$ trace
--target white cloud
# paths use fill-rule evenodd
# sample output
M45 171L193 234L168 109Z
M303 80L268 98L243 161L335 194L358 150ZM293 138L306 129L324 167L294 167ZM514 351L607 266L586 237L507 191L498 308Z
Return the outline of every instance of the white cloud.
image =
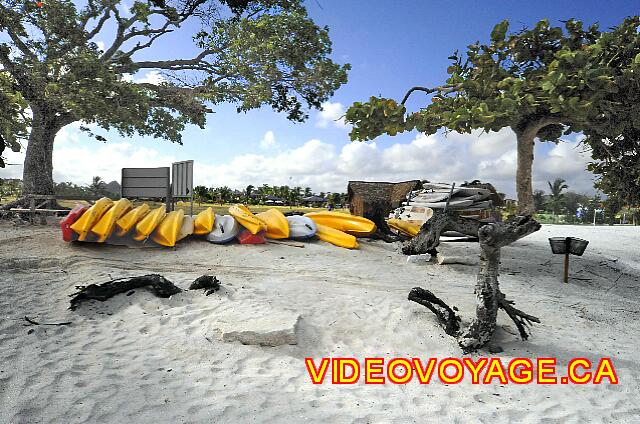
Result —
M263 149L271 149L279 147L278 143L276 141L273 131L269 130L264 135L261 141L260 142L260 147Z
M382 143L353 143L337 146L313 138L298 147L278 150L265 150L261 153L242 154L229 159L226 163L213 165L204 157L195 161L194 180L195 185L217 186L227 185L233 188L243 188L250 184L266 184L310 186L316 191L345 191L348 180L397 181L412 179L426 179L439 182L461 181L479 179L493 183L499 191L507 193L509 197L515 197L515 180L516 158L515 139L501 133L463 135L451 133L446 137L441 134L427 136L420 134L409 142L388 144ZM107 181L120 179L120 168L134 166L169 166L176 158L153 149L126 142L106 143L78 140L76 126L70 125L57 136L54 152L54 180L59 181L70 181L80 184L88 184L92 176L99 175ZM584 170L590 155L582 153L577 141L569 141L551 147L537 142L533 179L535 188L547 189L546 181L559 177L566 179L571 190L592 192L593 175ZM0 171L1 177L20 177L23 167L13 166ZM7 153L9 163L22 163L24 154ZM264 138L267 145L275 142L275 136L267 132ZM496 151L486 151L476 144L481 142L494 147Z
M130 82L139 83L147 83L157 85L167 80L162 76L160 72L156 70L146 72L148 73L141 75L123 74L123 80Z
M347 128L347 126L343 118L342 118L345 112L345 108L342 104L338 102L334 103L327 101L321 105L322 109L318 114L317 119L316 126L320 128L327 128L331 124L338 128Z
M107 51L106 50L106 46L104 42L102 41L96 41L96 44L99 50L103 52Z

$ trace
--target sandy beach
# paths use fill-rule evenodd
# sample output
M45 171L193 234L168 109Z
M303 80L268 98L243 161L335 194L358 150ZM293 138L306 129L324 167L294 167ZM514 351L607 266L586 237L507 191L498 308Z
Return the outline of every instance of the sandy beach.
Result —
M456 385L433 384L381 385L312 385L303 358L338 357L463 357L454 339L445 335L431 312L406 298L413 286L428 288L459 309L468 320L474 312L475 266L408 263L395 244L362 240L360 250L349 251L316 240L300 248L281 244L217 246L189 239L173 250L156 248L137 249L106 245L64 244L55 226L16 226L2 221L0 228L0 423L78 423L323 422L338 423L479 422L637 422L640 412L640 359L637 354L640 337L640 264L637 247L640 227L543 226L541 230L502 250L501 288L517 307L542 319L527 342L519 339L515 326L502 311L494 344L502 353L479 352L470 356L497 356L506 361L516 357L556 357L563 367L573 357L612 358L620 384L582 385L472 385L468 380ZM68 296L77 286L157 272L184 289L199 275L213 274L222 282L221 290L206 297L202 291L186 291L167 299L155 298L146 288L102 302L91 301L70 312ZM585 238L591 242L583 258L572 257L570 285L561 284L562 256L551 255L547 237L567 235ZM476 243L442 243L441 252L453 255L478 255ZM24 316L42 323L72 322L63 326L29 325ZM246 343L259 342L275 344L289 337L296 343L273 346Z

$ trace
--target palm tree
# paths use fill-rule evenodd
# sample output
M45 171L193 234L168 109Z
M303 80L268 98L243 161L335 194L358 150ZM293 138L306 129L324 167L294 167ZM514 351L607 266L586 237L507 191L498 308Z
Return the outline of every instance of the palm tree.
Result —
M251 195L255 187L252 185L248 185L245 190L245 196L246 200L245 200L247 204L250 202Z
M288 203L291 205L297 205L300 203L302 196L302 191L301 187L294 187L294 188L290 190L289 195Z
M535 190L533 194L533 196L535 211L538 212L543 209L545 202L545 192L542 190Z
M199 207L203 201L206 201L209 196L209 190L204 186L200 185L193 188L194 199L198 202Z
M89 189L93 194L97 196L100 195L105 195L106 193L106 184L102 179L100 176L94 176L92 179L92 183L90 184Z
M304 197L308 197L312 196L313 193L310 187L305 187L304 192Z
M566 180L560 178L556 178L552 183L548 181L550 191L548 203L551 206L554 217L561 206L564 202L564 194L561 192L565 189L568 189L568 185L566 184Z
M227 203L231 201L233 195L233 191L227 186L223 186L218 189L218 193L221 204L223 203Z

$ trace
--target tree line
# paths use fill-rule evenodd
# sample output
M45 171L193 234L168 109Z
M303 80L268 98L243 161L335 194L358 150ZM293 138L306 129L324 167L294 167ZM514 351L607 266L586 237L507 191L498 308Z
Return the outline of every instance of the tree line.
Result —
M638 223L640 209L632 207L622 208L619 201L614 198L603 199L600 194L590 195L569 190L569 186L563 178L557 178L553 181L547 181L548 191L536 189L533 194L534 207L539 219L541 214L550 214L552 222L560 221L572 224L607 223L612 224L617 222L617 216L621 214L628 216L627 222Z
M248 204L266 204L270 201L275 202L281 201L284 205L293 206L298 206L310 203L321 205L344 206L347 202L347 193L338 193L322 192L316 193L309 187L290 187L287 185L278 186L274 185L263 184L259 186L249 185L243 190L234 190L227 186L217 187L208 187L201 185L194 187L194 200L200 204L204 202L225 204L224 203L242 202ZM313 196L317 198L313 201L305 200Z

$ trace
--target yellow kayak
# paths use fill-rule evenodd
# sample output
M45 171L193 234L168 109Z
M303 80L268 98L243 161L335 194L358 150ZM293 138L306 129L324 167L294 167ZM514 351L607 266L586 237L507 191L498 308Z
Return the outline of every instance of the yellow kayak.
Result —
M415 237L420 231L421 225L418 223L392 218L387 220L387 224L392 228L398 231L411 237Z
M116 224L119 229L117 235L120 237L124 236L128 231L132 228L144 217L148 214L150 208L148 204L145 203L133 209L126 213L124 216L117 220Z
M128 199L124 198L114 202L112 207L107 210L97 223L92 227L91 231L98 236L98 242L103 242L110 236L113 231L117 221L130 210L132 209L133 205Z
M193 234L200 235L207 234L214 230L213 229L215 221L215 214L212 208L208 206L208 208L201 212L195 217Z
M265 236L272 239L281 239L289 237L289 224L284 214L276 209L269 209L269 210L256 214L255 216L264 222L267 226L267 230Z
M193 234L194 230L194 220L193 216L185 215L179 232L177 237L177 241L179 241L192 234Z
M267 225L263 221L258 218L245 206L241 204L237 204L230 207L229 210L230 215L234 217L241 225L250 231L254 235L261 231L267 231Z
M183 224L184 216L184 212L181 208L175 211L169 212L155 230L152 236L153 241L164 246L173 247L177 241Z
M317 224L327 226L347 233L359 237L367 236L373 234L376 230L376 226L374 222L366 218L338 212L326 211L319 212L314 212L303 215L310 218Z
M316 235L319 239L330 243L337 246L352 249L358 248L359 246L356 237L339 230L321 224L317 224L317 230Z
M70 226L71 229L79 235L78 240L81 241L85 241L91 229L100 219L105 212L115 203L110 199L103 197L95 202L77 221Z
M166 215L166 207L167 206L163 205L150 212L141 220L135 225L136 234L133 239L137 241L142 241L148 238L149 236L156 228L164 218Z

